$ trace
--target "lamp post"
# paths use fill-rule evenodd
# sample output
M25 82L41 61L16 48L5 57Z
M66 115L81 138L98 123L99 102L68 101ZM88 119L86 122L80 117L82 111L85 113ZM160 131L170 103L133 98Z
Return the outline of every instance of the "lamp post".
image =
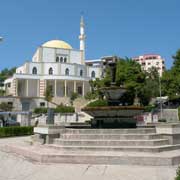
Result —
M161 85L160 74L159 76L159 88L160 102L160 119L162 119L162 98Z

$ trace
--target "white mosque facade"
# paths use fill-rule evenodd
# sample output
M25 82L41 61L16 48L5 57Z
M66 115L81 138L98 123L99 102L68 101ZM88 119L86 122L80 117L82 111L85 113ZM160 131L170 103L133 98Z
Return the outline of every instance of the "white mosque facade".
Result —
M18 97L43 97L47 86L51 86L53 91L53 97L70 97L73 92L75 92L82 96L84 96L89 90L90 92L89 79L100 78L102 73L102 68L98 65L89 65L85 63L85 40L84 25L83 18L81 18L80 27L80 37L79 35L80 42L80 49L73 49L71 45L64 41L60 40L52 40L45 43L38 47L33 57L31 62L25 62L23 66L17 68L15 73L12 78L7 79L5 82L6 94Z

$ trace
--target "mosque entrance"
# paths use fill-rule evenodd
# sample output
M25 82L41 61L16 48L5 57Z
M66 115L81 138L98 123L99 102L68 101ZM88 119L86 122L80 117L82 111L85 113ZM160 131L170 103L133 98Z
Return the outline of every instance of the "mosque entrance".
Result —
M78 86L77 89L78 94L81 95L82 95L82 86Z

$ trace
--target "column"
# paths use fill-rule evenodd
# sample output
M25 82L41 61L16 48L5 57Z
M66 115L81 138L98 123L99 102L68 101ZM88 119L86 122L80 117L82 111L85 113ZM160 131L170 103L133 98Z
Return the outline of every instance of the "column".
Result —
M28 98L29 90L29 80L27 78L26 83L26 95Z
M37 79L37 97L41 96L40 95L40 81L41 80Z
M64 96L67 97L67 81L65 79L64 84L64 89L65 87L64 92Z
M74 93L76 93L76 81L74 81Z
M55 79L54 94L55 98L57 95L57 80Z
M84 97L85 93L85 82L83 80L82 92L82 96Z
M18 96L18 79L16 79L15 82L15 96Z

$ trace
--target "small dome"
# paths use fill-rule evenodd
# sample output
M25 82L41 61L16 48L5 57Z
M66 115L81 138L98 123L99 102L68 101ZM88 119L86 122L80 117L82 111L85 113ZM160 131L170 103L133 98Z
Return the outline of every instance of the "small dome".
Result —
M65 42L66 41L58 40L50 40L52 41L48 41L42 45L43 47L56 48L68 49L72 49L72 46Z

